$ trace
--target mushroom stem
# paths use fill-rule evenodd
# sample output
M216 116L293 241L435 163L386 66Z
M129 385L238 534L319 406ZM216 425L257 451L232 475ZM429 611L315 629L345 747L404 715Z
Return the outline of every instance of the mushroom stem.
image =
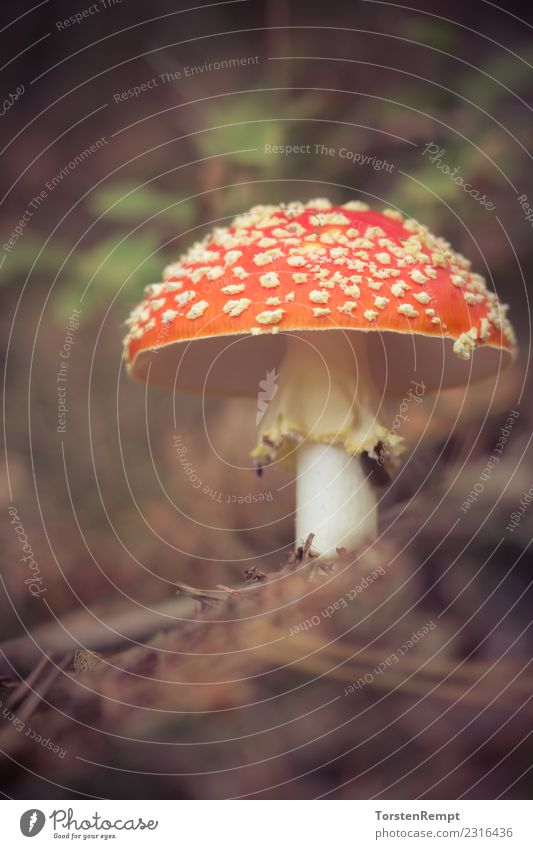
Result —
M341 445L306 442L299 447L297 454L296 513L296 537L298 542L305 540L309 533L315 533L313 545L321 555L328 557L336 556L336 548L356 549L362 542L375 538L377 529L377 516L376 497L361 464L359 456L349 456Z
M387 445L387 458L394 459L401 449L401 440L380 423L381 395L365 338L325 330L310 334L291 334L271 399L260 423L258 443L252 454L259 462L280 461L296 472L297 490L296 531L297 539L304 539L311 533L315 534L314 546L323 555L335 557L337 547L355 548L365 539L374 537L376 532L376 498L361 464L361 454L380 461L382 446Z

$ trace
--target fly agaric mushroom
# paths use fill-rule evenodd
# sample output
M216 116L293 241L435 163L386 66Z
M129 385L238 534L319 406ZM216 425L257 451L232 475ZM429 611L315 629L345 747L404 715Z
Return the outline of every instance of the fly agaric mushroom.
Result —
M296 466L296 536L301 540L314 533L316 550L328 557L339 547L353 548L376 533L376 498L361 455L394 464L402 449L402 439L380 419L384 395L400 394L410 379L425 387L460 385L496 372L514 354L515 338L505 309L465 258L415 220L406 220L396 211L375 212L359 201L336 206L323 199L276 206L258 206L236 217L230 227L217 229L164 271L163 282L148 286L145 299L131 314L124 355L130 375L138 379L179 389L258 397L259 434L252 455L260 466L279 458ZM260 395L266 373L276 378L270 392Z

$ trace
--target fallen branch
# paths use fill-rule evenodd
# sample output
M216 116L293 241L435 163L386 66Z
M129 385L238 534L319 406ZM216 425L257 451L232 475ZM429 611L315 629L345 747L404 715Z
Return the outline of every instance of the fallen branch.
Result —
M163 602L151 609L142 609L124 613L104 611L97 614L87 609L43 625L18 638L0 644L0 678L25 678L44 657L52 659L70 654L80 649L103 652L129 648L128 643L134 644L144 641L155 633L171 629L181 624L197 619L203 608L203 602L196 597L182 595Z
M219 585L218 589L198 589L182 583L176 584L179 596L160 603L152 609L143 609L128 613L104 612L97 614L87 609L46 624L18 638L0 644L0 679L26 678L44 658L52 659L75 653L81 649L90 652L102 652L128 649L128 643L142 642L157 632L169 630L185 622L196 621L204 609L215 607L239 593L256 589L270 578L292 573L301 565L311 565L311 576L322 562L312 550L313 534L309 534L304 544L290 554L284 567L274 575L254 572L252 582L248 573L246 584L232 588Z

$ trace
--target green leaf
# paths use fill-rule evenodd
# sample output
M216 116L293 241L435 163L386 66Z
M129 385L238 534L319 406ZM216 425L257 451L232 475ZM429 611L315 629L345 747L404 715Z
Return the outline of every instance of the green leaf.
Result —
M145 286L160 279L162 267L166 264L158 250L158 238L155 232L147 231L126 236L122 233L108 238L91 248L74 255L68 269L69 285L62 288L57 303L62 315L71 304L79 305L81 299L83 311L92 312L105 308L116 294L121 302L134 302L139 299Z
M28 233L23 236L15 245L2 264L0 275L0 284L4 285L17 281L23 282L30 271L32 277L44 277L49 278L54 276L70 250L70 246L54 238L42 249L46 238L43 234L41 239Z
M412 41L421 43L440 50L453 53L457 46L457 28L450 23L448 23L440 18L436 20L431 18L425 17L416 18L412 16L406 19L403 26L404 34Z
M121 222L141 222L155 215L160 219L165 219L180 227L186 227L193 219L195 215L195 206L191 201L181 202L179 194L175 195L161 190L152 184L148 184L140 186L130 182L116 182L102 187L93 194L88 204L90 210L94 215L104 216L106 220Z

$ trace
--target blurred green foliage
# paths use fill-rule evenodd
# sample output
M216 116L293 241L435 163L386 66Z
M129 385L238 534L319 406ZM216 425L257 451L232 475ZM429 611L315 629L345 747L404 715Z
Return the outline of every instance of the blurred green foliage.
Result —
M327 194L335 201L357 196L372 203L375 197L429 223L435 229L450 219L449 210L464 210L465 191L421 154L425 145L432 141L445 148L445 160L501 206L499 199L509 186L496 168L509 140L507 114L528 90L533 48L524 44L519 57L512 51L489 50L476 56L464 51L469 32L428 14L406 18L391 45L390 55L374 57L384 75L387 67L405 69L405 74L394 72L392 87L380 79L375 97L344 93L363 91L368 80L368 63L364 57L348 63L298 59L290 68L284 61L248 67L235 86L213 94L214 76L191 78L186 95L182 83L161 88L162 137L173 138L177 144L145 145L157 152L141 168L134 157L131 168L88 191L81 213L89 236L68 244L69 223L43 248L34 221L2 268L2 282L21 282L36 260L35 273L49 282L61 268L53 300L55 314L62 317L82 296L86 315L97 315L116 299L119 312L125 314L147 284L158 280L163 267L209 229L209 221L226 222L249 205ZM369 167L359 167L338 156L265 155L265 145L322 144L338 150L342 147L392 162L395 168L385 176ZM405 38L424 60L423 68L402 63L398 47L406 45ZM533 134L522 113L513 114L513 128L525 147ZM514 180L524 166L517 157L506 157L505 171ZM485 213L475 202L469 202L468 215L472 224L482 224Z
M88 204L89 211L98 216L105 216L107 221L116 222L120 224L129 223L140 223L152 217L156 217L169 222L180 228L188 226L192 219L192 212L191 208L177 200L174 196L149 183L138 185L132 182L124 182L118 181L104 186L91 195Z

